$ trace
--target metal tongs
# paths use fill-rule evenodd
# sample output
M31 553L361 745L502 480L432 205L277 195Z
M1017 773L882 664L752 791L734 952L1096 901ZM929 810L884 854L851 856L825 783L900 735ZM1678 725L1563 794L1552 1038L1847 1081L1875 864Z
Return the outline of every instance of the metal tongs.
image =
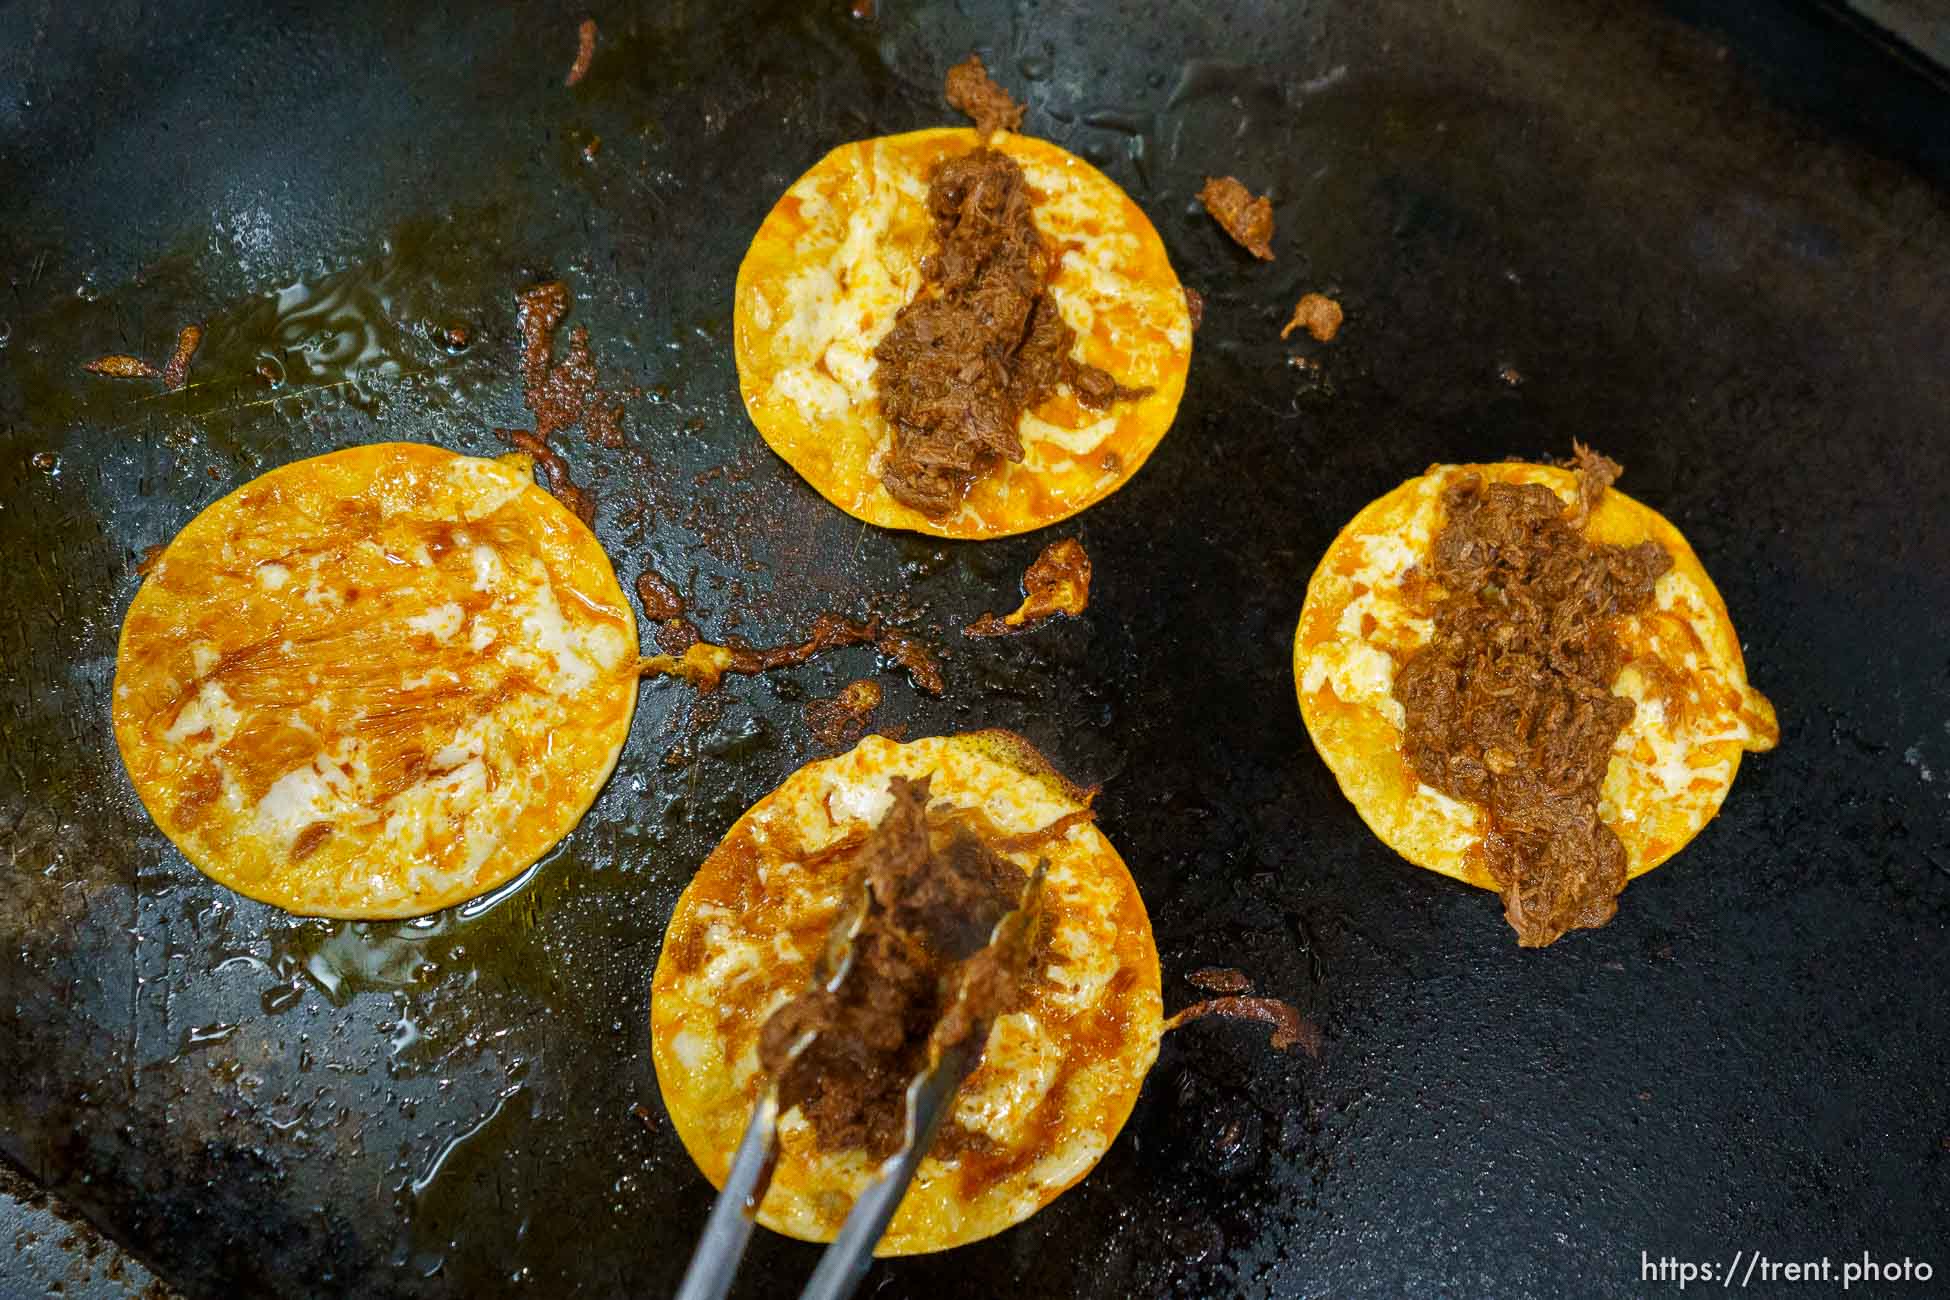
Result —
M959 1041L946 1046L930 1041L928 1063L906 1088L906 1126L902 1146L883 1161L855 1202L801 1294L801 1300L846 1300L870 1270L873 1250L898 1207L960 1085L982 1056L990 1026L985 1022ZM675 1300L721 1300L727 1294L746 1249L778 1157L779 1092L776 1074L765 1083ZM831 930L813 970L812 985L835 993L853 970L854 942L869 912L870 887L863 878ZM1016 908L999 919L986 947L1026 947L1036 924L1047 863L1040 863L1026 883ZM788 1065L810 1046L819 1031L809 1030L790 1046ZM968 995L969 982L964 979L945 1021Z

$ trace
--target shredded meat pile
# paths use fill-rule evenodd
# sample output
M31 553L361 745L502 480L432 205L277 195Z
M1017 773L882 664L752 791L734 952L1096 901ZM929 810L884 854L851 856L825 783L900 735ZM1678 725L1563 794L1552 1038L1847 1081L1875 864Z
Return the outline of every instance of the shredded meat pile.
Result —
M862 1148L877 1160L901 1146L906 1122L905 1087L925 1065L931 1034L946 1046L991 1019L1014 998L1021 970L1003 963L985 946L997 922L1015 906L1025 881L1022 872L961 825L933 826L927 814L929 782L893 777L891 807L860 848L855 868L868 881L872 902L853 946L853 967L836 992L812 988L774 1013L760 1033L761 1065L778 1077L782 1112L799 1106L820 1145L830 1149ZM818 1035L796 1059L789 1056L793 1044L809 1029ZM954 998L965 980L969 991L958 1009Z
M1506 915L1523 946L1546 946L1570 930L1609 922L1627 878L1624 847L1596 810L1613 743L1634 715L1634 702L1610 692L1623 663L1612 622L1645 606L1672 557L1650 540L1630 548L1590 544L1581 533L1590 511L1619 472L1619 466L1579 445L1576 464L1581 499L1567 510L1549 487L1462 480L1445 493L1446 521L1433 542L1429 575L1448 593L1435 612L1435 637L1401 664L1392 691L1405 710L1406 754L1422 782L1487 811L1486 864L1504 899Z
M881 468L881 480L896 499L931 516L951 513L975 479L1001 461L1021 461L1024 452L1017 433L1021 413L1067 382L1083 405L1098 409L1149 390L1123 389L1108 373L1071 358L1074 334L1045 290L1056 263L1032 221L1030 200L1021 170L1009 156L985 147L943 162L931 181L927 203L935 225L936 248L922 263L924 287L875 350L881 411L893 429L893 445Z

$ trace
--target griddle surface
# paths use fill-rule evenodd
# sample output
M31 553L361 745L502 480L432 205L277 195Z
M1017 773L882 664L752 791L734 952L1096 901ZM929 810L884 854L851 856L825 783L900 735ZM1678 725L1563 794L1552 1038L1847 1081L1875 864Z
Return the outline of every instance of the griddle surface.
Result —
M1237 965L1323 1026L1320 1059L1269 1052L1262 1029L1206 1021L1169 1037L1126 1134L1080 1188L998 1240L879 1268L881 1295L1639 1296L1642 1255L1939 1256L1950 1189L1950 1065L1941 982L1950 954L1950 469L1950 218L1941 98L1787 6L1757 35L1750 5L1678 5L1697 24L1594 0L1078 6L895 5L863 24L839 3L596 5L602 40L587 80L565 89L581 7L373 3L159 9L123 1L0 11L0 467L0 1150L195 1297L669 1293L711 1198L663 1117L649 1059L647 994L662 929L689 874L739 811L814 753L802 703L877 672L888 697L877 720L921 734L993 724L1020 729L1078 781L1103 782L1102 823L1132 865L1155 921L1173 1008L1199 965ZM123 775L107 723L116 636L142 556L218 496L270 466L358 441L401 437L493 454L495 427L521 425L513 293L550 276L568 280L608 385L637 385L622 450L563 444L626 587L648 561L691 593L703 629L780 642L825 610L883 609L947 652L948 693L929 699L863 647L726 689L703 714L681 683L649 682L628 749L594 812L524 888L474 914L370 927L294 920L204 881L149 823ZM1722 814L1682 856L1630 887L1611 926L1520 953L1490 896L1405 865L1364 829L1306 740L1293 700L1289 643L1308 573L1361 504L1435 461L1563 456L1575 436L1625 463L1623 486L1683 528L1720 586L1785 730L1779 751L1747 761ZM735 394L729 295L745 241L784 186L834 144L947 121L939 75L972 47L1031 105L1026 127L1098 161L1148 211L1207 310L1179 423L1129 487L1066 526L998 544L942 545L865 529L817 499L756 437ZM1041 544L1077 535L1098 574L1089 614L1007 642L963 641L960 626L1002 607ZM1274 193L1279 261L1253 264L1190 201L1208 171ZM185 321L211 324L190 388L173 396L80 373L104 351L160 358ZM792 1294L814 1251L761 1233L741 1293ZM1276 338L1295 299L1327 289L1348 313L1333 345ZM479 338L454 357L430 333L455 320ZM276 393L250 376L263 353L288 367Z

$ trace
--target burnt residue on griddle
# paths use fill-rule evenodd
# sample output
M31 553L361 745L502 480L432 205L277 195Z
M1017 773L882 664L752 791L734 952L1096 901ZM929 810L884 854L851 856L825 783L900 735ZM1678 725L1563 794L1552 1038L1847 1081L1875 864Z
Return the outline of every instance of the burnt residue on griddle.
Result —
M571 308L571 296L565 283L554 281L537 285L520 294L517 321L522 340L523 403L535 417L535 434L545 442L580 422L589 441L612 449L622 446L622 404L602 387L585 326L573 327L563 361L553 361L556 331Z
M594 496L573 482L567 462L553 445L553 436L580 423L589 441L611 449L623 447L620 402L602 388L584 325L572 329L565 357L559 362L554 361L555 333L571 308L571 296L565 283L551 280L534 286L518 295L517 323L522 343L521 374L524 404L534 417L535 430L496 429L497 436L534 456L549 489L585 523L592 523L595 515Z
M653 633L653 637L660 651L668 655L682 656L703 639L694 624L687 618L679 616L667 619L657 625Z
M1183 1156L1211 1175L1231 1177L1244 1173L1259 1163L1267 1137L1268 1119L1248 1091L1208 1075L1196 1067L1185 1067L1158 1081L1170 1103L1174 1121L1173 1144L1180 1148ZM1209 1249L1209 1245L1195 1239L1184 1244L1193 1251Z
M1633 700L1611 693L1625 657L1613 631L1616 619L1645 607L1673 557L1650 539L1630 548L1592 543L1582 534L1586 519L1620 471L1618 465L1577 444L1578 501L1568 507L1544 484L1485 483L1476 475L1461 479L1443 493L1445 519L1424 562L1434 583L1447 593L1434 611L1434 637L1400 663L1391 692L1404 709L1404 752L1419 778L1441 793L1484 809L1490 822L1481 844L1486 867L1503 896L1506 916L1523 947L1547 946L1572 929L1602 926L1612 918L1627 877L1626 849L1597 813L1600 791L1616 739L1636 713Z
M754 647L735 634L725 636L722 644L704 641L693 625L679 616L662 624L683 644L681 649L665 648L663 653L642 659L637 667L643 674L681 677L706 692L717 690L726 674L751 676L803 664L826 651L871 644L890 662L906 671L917 688L938 696L946 687L937 659L919 640L903 630L884 623L877 614L860 621L830 611L818 615L806 640L769 647Z
M1170 1032L1192 1021L1211 1016L1256 1022L1271 1026L1270 1045L1276 1050L1287 1052L1298 1046L1311 1057L1319 1056L1321 1041L1320 1029L1289 1004L1276 998L1253 996L1220 996L1184 1008L1165 1021L1164 1032Z
M916 686L928 694L939 696L945 691L945 681L939 661L933 652L916 637L899 628L890 626L882 629L875 641L877 651L894 665L905 671Z
M686 602L675 586L647 562L635 585L640 605L646 617L655 624L653 635L659 650L667 655L681 656L702 639L694 624L686 616Z
M833 698L808 700L803 712L809 731L820 744L830 749L841 749L858 741L871 723L873 713L882 702L883 692L879 684L868 678L849 683Z
M223 459L225 475L261 467L263 419L297 433L294 451L330 426L340 440L388 436L378 429L338 429L336 423L347 408L376 415L392 410L394 436L437 441L465 451L466 428L489 432L497 417L486 407L508 381L508 341L514 322L496 311L487 325L481 315L527 274L499 208L459 206L437 217L404 221L383 231L383 250L369 258L294 280L271 280L218 305L194 255L171 251L144 269L117 311L123 332L147 338L156 319L170 322L164 341L137 355L102 358L90 373L149 380L171 400L145 401L115 384L53 382L69 366L53 364L23 371L32 401L51 423L90 422L166 440L192 426L204 456ZM61 353L83 359L94 354L87 341L103 328L96 309L81 303L76 320L65 322Z
M1029 949L991 950L986 945L996 925L1017 903L1026 881L1021 870L984 842L964 821L933 820L928 813L929 782L894 776L889 809L856 850L851 870L869 892L867 911L852 945L852 963L837 989L815 986L774 1012L760 1032L760 1064L776 1078L781 1111L800 1109L820 1146L833 1150L864 1149L871 1158L883 1158L900 1146L906 1126L906 1087L927 1063L929 1050L963 1041L1007 1008L1019 992Z
M1233 240L1257 258L1269 261L1275 259L1270 243L1274 230L1274 221L1270 200L1264 196L1255 198L1241 182L1230 176L1215 178L1208 177L1197 196L1199 201Z
M673 584L654 569L646 565L635 584L641 606L646 617L657 622L681 619L685 610L685 602Z
M1235 995L1250 992L1252 985L1248 976L1237 968L1227 967L1202 967L1186 975L1187 981L1203 991L1216 994Z
M594 522L595 504L592 496L572 482L567 462L546 441L531 431L516 429L495 429L497 437L531 456L544 477L548 490L587 525Z
M955 511L973 482L1003 462L1020 462L1025 454L1018 431L1022 415L1066 383L1083 406L1100 409L1149 391L1123 387L1108 372L1073 359L1074 332L1047 291L1056 264L1052 250L1032 219L1032 197L1020 167L1009 155L985 146L942 162L931 179L926 203L934 225L934 247L921 263L923 286L875 349L875 387L893 439L879 471L883 485L902 504L937 518Z
M981 638L1009 635L1030 629L1057 615L1080 616L1088 606L1092 567L1088 554L1076 538L1064 538L1049 544L1028 567L1022 581L1025 598L1017 610L1003 617L987 612L964 630L966 637Z

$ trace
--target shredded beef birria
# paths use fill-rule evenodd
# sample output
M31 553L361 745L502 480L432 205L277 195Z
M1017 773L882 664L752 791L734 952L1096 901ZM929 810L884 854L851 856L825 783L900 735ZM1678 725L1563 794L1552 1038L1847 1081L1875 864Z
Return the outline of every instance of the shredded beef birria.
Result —
M1200 202L1235 242L1261 260L1274 260L1270 242L1274 231L1274 220L1270 200L1265 196L1256 197L1234 176L1217 178L1208 177L1197 196Z
M897 500L928 515L951 514L974 481L1002 461L1019 462L1024 454L1017 430L1022 414L1067 382L1082 405L1098 410L1150 391L1121 387L1111 375L1070 356L1076 337L1047 291L1057 261L1032 221L1030 197L1020 167L1005 153L983 147L943 162L931 180L927 202L935 227L936 247L922 262L923 289L875 349L880 410L893 430L892 446L881 467L882 482Z
M945 79L944 94L949 104L974 120L978 132L985 140L997 130L1014 130L1020 127L1024 109L997 83L990 77L980 56L972 53L963 62L950 69Z
M961 824L932 822L927 812L929 782L891 778L892 804L859 849L854 871L867 880L873 902L853 944L853 965L837 991L813 988L774 1012L760 1033L760 1064L777 1078L782 1112L799 1106L821 1147L838 1150L862 1148L874 1159L884 1158L902 1145L906 1121L905 1087L925 1065L931 1037L945 1047L990 1021L1015 999L1022 974L1020 958L1011 963L986 946L996 924L1015 907L1025 883L1024 874ZM808 1030L817 1035L795 1059L789 1052Z
M1392 691L1405 710L1405 753L1423 783L1486 810L1485 865L1502 892L1507 917L1523 946L1546 946L1571 929L1601 926L1610 920L1628 876L1624 846L1598 816L1597 804L1614 742L1634 715L1635 704L1610 689L1624 664L1613 621L1647 606L1672 557L1651 540L1630 548L1591 544L1582 534L1587 517L1620 471L1617 465L1579 445L1575 451L1580 500L1568 509L1547 486L1461 480L1444 493L1446 519L1426 560L1433 579L1447 594L1434 613L1434 638L1401 663Z

